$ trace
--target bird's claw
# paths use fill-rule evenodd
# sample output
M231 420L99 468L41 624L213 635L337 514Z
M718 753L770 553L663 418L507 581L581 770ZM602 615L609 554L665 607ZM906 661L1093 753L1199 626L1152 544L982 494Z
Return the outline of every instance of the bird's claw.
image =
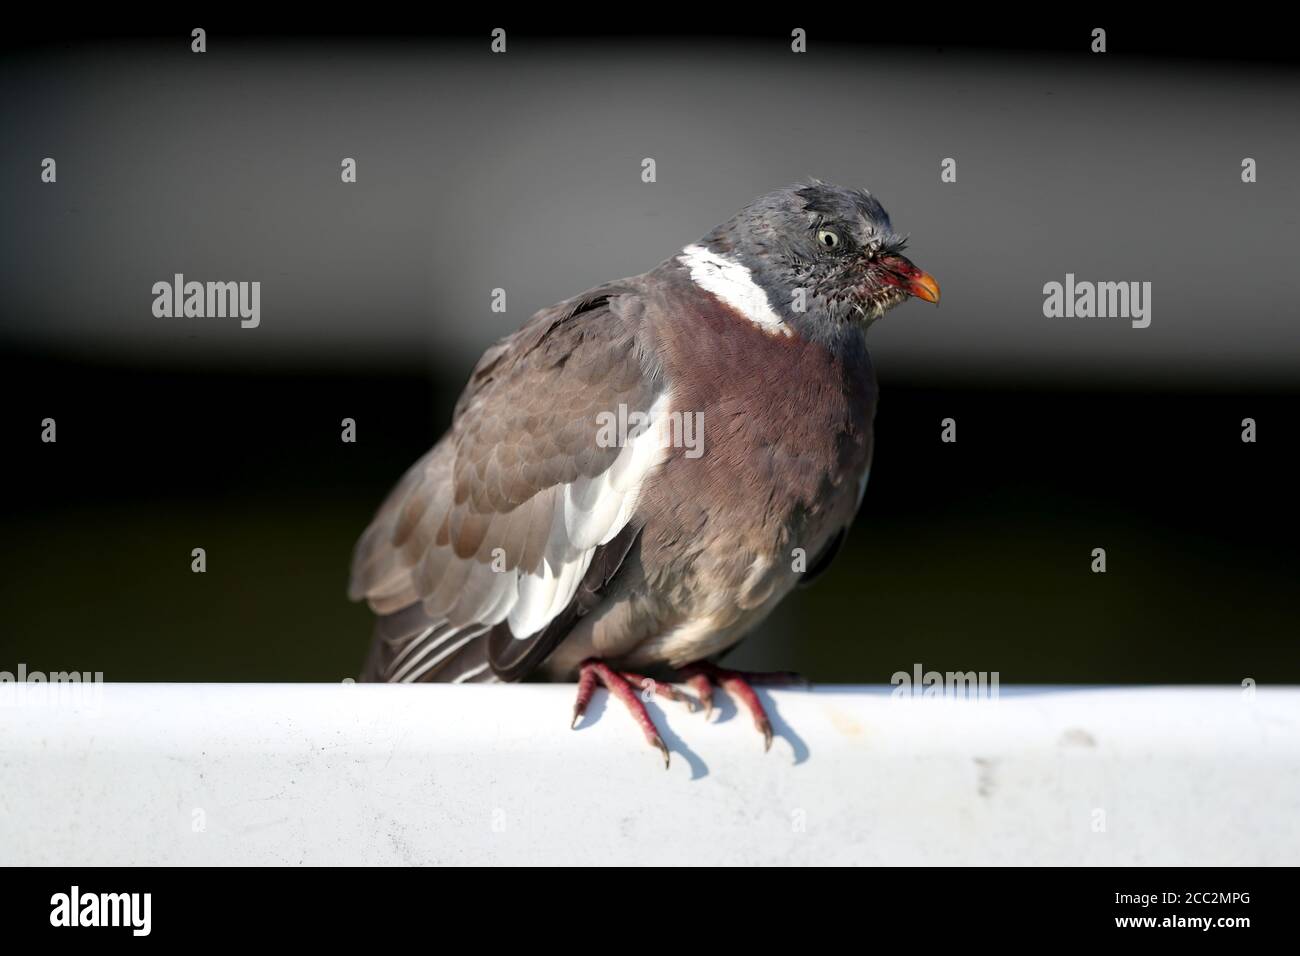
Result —
M589 659L580 666L577 697L574 708L574 716L571 728L575 727L585 712L598 683L602 684L614 696L620 698L641 728L648 742L663 754L666 769L670 763L670 753L640 697L627 677L610 667L599 659Z
M670 762L670 753L645 706L650 693L685 704L690 711L696 710L695 701L668 682L657 681L632 672L619 672L597 658L583 662L580 668L577 697L571 727L576 727L584 714L598 683L605 686L610 694L621 699L641 728L648 742L663 754L666 769ZM725 669L709 662L698 662L682 670L682 680L691 687L704 709L706 721L713 711L714 687L721 687L744 704L751 714L755 726L763 736L765 752L770 750L774 735L770 720L753 686L810 685L807 680L791 672L755 673Z
M736 671L719 667L711 662L702 661L688 666L682 672L683 676L704 704L706 720L713 710L713 688L718 685L740 700L750 712L756 728L763 735L765 752L770 751L774 733L768 716L754 689L754 685L779 686L797 685L809 687L810 683L800 675L792 672L780 672L760 673Z
M669 682L661 682L634 672L622 671L621 675L632 684L640 687L643 693L649 692L676 702L683 703L689 711L694 712L696 705L695 700L688 695L682 693Z

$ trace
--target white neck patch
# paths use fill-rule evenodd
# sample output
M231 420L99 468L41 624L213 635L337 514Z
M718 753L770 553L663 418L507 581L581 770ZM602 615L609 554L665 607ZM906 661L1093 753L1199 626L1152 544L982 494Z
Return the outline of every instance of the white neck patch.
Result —
M790 336L794 332L773 310L766 293L753 279L748 269L737 261L717 254L700 245L693 244L685 247L678 259L688 268L693 282L731 307L752 323L768 332Z

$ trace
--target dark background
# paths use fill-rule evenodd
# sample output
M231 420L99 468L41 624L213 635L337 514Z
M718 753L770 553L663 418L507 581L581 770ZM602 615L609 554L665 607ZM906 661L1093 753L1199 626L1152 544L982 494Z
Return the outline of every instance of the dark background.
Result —
M794 596L730 659L742 665L799 669L818 682L884 682L898 669L988 670L1009 682L1297 682L1295 444L1300 398L1294 251L1300 216L1300 75L1274 30L1162 28L1104 18L993 29L940 23L893 30L809 20L699 36L436 24L304 37L265 23L258 33L201 21L10 37L0 69L3 125L0 368L6 487L0 555L0 669L101 670L109 680L336 680L356 673L369 636L369 613L344 598L350 548L390 485L440 434L477 354L535 310L600 282L651 268L762 192L809 175L873 189L945 292L940 309L905 304L871 330L882 393L872 479L849 545L826 578ZM1153 323L1145 330L1120 320L1043 318L1041 286L1069 272L1082 279L1152 281ZM194 280L261 280L262 327L218 319L154 319L150 286L179 272ZM1109 54L1087 53L1092 25L1108 28ZM208 28L208 54L188 53L192 25ZM808 28L809 54L789 53L789 29ZM509 30L509 53L489 55L488 31ZM359 183L339 183L341 157L358 159ZM40 443L40 419L58 419L58 444ZM42 157L58 159L58 184L39 182ZM1243 156L1259 161L1260 182L1240 183ZM939 183L939 162L957 158L958 183ZM490 289L507 288L509 312L489 311ZM358 420L358 444L339 441L341 418ZM640 182L641 157L657 158L658 183ZM1090 573L1092 548L1107 548L1108 574ZM208 573L190 573L191 548L207 549ZM958 420L958 443L939 442L942 418ZM1259 422L1259 442L1242 444L1240 420Z

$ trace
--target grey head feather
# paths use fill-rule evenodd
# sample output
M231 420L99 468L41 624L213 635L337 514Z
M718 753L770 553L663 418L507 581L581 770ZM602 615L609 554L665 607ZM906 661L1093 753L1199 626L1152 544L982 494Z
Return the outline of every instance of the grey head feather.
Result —
M889 215L878 199L865 189L849 189L813 179L787 186L759 198L705 236L702 244L743 264L766 293L774 310L789 324L811 338L834 346L859 339L866 327L909 296L898 285L898 272L916 268L901 255L908 238L895 232ZM798 310L796 290L803 290L803 311Z

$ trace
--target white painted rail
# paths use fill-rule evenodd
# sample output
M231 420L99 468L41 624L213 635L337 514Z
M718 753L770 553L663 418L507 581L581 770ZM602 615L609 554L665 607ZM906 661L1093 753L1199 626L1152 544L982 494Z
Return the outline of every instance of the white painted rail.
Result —
M996 701L891 698L889 688L833 688L765 692L779 737L767 755L747 716L724 699L711 724L673 703L651 704L674 756L667 772L623 709L601 692L579 730L569 730L572 686L106 685L74 699L4 699L0 714L0 864L650 864L813 863L878 864L1300 864L1300 689L1006 689Z

